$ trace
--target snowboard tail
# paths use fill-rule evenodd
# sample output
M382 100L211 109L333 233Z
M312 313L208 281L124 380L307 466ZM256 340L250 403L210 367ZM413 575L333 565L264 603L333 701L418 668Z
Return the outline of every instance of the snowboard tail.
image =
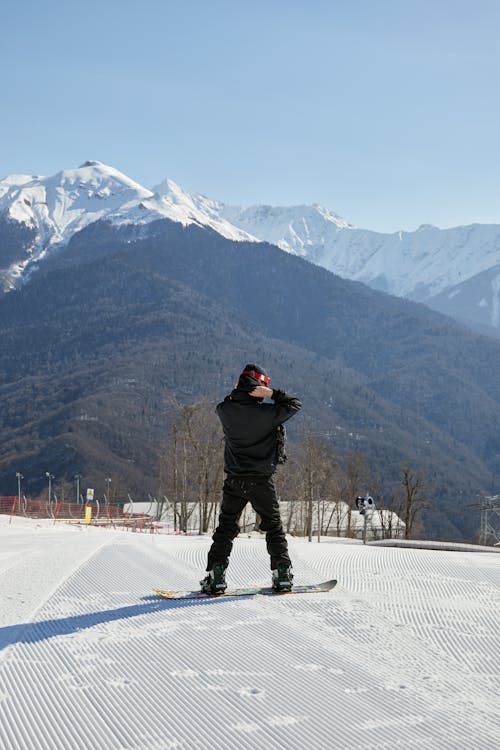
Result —
M271 587L237 588L238 589L227 590L223 593L215 594L208 594L201 591L173 591L158 589L154 589L155 594L161 598L170 599L211 599L229 597L236 597L262 595L285 596L300 594L324 593L332 590L337 583L337 580L331 580L319 584L307 585L294 585L290 591L285 591L277 592Z

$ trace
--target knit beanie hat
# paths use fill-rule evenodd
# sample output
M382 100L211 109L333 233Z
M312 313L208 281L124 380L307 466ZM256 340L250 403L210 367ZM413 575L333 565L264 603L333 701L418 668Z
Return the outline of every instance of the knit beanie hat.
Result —
M246 364L238 379L237 389L248 392L253 390L256 387L260 385L269 387L270 378L264 369L257 365L253 364Z

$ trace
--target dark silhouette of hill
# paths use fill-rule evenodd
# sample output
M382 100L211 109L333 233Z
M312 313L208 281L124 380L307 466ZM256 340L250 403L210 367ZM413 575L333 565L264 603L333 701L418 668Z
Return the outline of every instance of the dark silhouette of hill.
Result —
M292 440L308 429L329 436L341 454L355 449L365 453L388 489L395 483L405 462L422 469L432 484L436 507L425 516L428 536L470 536L478 522L464 506L476 500L476 493L493 490L500 452L499 342L476 335L421 305L401 300L347 281L267 244L233 243L208 230L159 221L142 237L140 227L116 230L100 222L75 235L68 247L45 263L25 287L0 299L0 331L2 351L0 436L4 448L0 468L0 481L5 493L15 491L15 472L21 470L31 491L40 491L45 482L45 470L69 481L78 472L98 487L106 476L120 477L124 487L138 494L156 491L159 451L169 418L167 392L186 402L204 396L216 401L226 394L244 361L258 360L272 372L274 384L298 393L305 400L303 413L290 430Z

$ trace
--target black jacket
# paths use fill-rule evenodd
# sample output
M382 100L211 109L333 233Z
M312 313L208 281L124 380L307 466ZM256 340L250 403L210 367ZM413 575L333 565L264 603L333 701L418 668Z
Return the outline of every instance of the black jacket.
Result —
M275 404L265 403L243 391L236 389L216 407L217 415L221 421L225 439L224 466L226 474L244 476L269 476L276 470L278 427L300 410L302 402L297 398L279 390L273 390L272 398Z

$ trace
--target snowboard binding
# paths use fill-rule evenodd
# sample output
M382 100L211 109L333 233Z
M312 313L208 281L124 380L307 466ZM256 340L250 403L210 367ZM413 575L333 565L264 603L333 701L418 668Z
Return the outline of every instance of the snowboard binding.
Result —
M206 577L200 581L201 591L206 594L213 596L219 595L224 593L227 587L225 576L225 565L218 563L213 565L213 569L209 571Z
M293 584L293 573L291 567L279 566L278 568L272 571L272 587L275 592L284 592L291 591Z

